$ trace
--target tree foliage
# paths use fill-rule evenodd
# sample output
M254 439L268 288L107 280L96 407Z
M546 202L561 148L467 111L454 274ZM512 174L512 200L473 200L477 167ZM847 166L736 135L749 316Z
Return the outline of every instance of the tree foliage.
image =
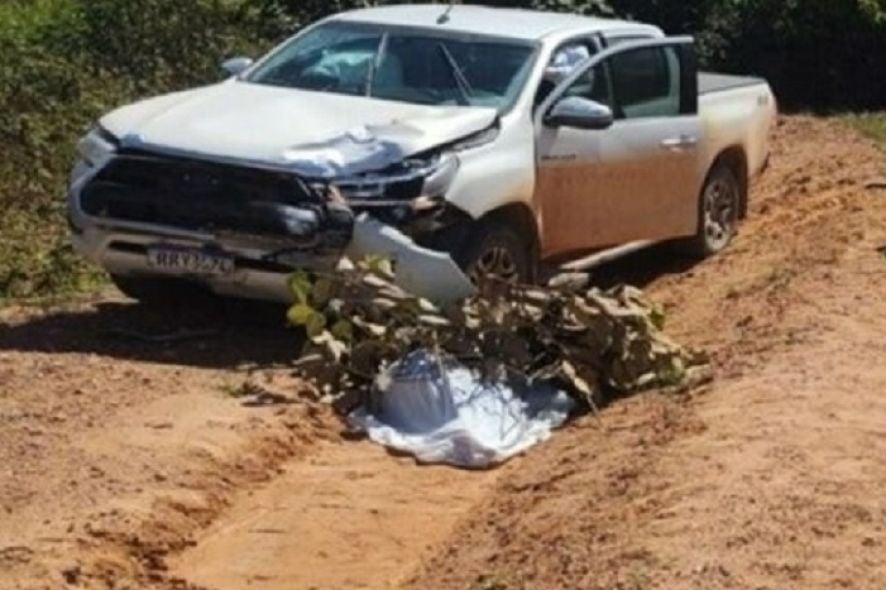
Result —
M0 147L0 211L0 297L38 295L80 288L95 281L99 274L75 256L67 241L63 196L75 140L99 114L134 99L218 79L219 57L241 52L257 52L269 44L263 26L273 21L250 3L215 0L146 0L140 3L118 0L25 0L0 3Z
M484 379L524 383L550 383L572 394L584 407L592 407L615 395L623 395L650 388L685 386L707 373L707 357L675 345L660 332L665 319L662 310L647 300L639 290L624 285L605 292L587 288L567 275L545 287L513 285L489 279L481 283L478 295L442 306L409 294L395 285L388 260L380 258L359 262L354 270L325 275L296 272L289 282L295 301L288 313L289 323L306 328L308 340L299 365L304 375L331 393L359 392L369 396L379 372L419 348L475 369Z

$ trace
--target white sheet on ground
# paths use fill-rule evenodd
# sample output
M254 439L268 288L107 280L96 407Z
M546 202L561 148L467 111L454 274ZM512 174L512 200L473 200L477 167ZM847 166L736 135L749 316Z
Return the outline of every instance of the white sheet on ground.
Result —
M373 441L393 449L412 454L422 463L446 463L462 467L483 468L501 463L549 437L552 431L566 421L574 405L573 400L565 393L550 387L540 386L518 390L506 383L483 383L475 372L454 363L443 367L436 356L424 351L415 351L387 371L380 379L377 408L359 408L348 417L352 424L365 430Z

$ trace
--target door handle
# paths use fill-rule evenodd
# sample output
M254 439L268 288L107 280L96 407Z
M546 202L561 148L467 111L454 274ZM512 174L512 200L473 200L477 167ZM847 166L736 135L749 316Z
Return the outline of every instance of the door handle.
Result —
M662 141L661 144L662 148L674 151L684 151L693 149L698 145L698 140L696 137L688 135L682 135L678 137L668 138Z

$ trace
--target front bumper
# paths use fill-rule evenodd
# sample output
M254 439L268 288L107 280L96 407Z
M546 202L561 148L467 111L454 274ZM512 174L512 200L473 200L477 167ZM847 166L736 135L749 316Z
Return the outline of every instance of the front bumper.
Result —
M224 230L213 231L117 218L111 208L84 210L84 195L94 178L101 182L100 169L76 176L68 195L68 216L73 245L79 253L113 274L123 276L168 277L196 282L221 295L284 302L292 301L286 279L296 269L330 272L336 269L345 254L358 258L369 253L388 255L402 260L402 276L412 289L432 296L442 289L435 286L440 276L460 274L446 255L441 255L450 262L440 261L441 253L418 247L416 243L438 250L448 250L435 244L442 231L465 220L466 215L438 201L434 204L419 200L394 207L356 207L354 212L347 206L326 204L337 213L328 217L329 223L321 223L315 234L286 236L251 234L246 227L241 233L229 224ZM170 274L162 273L148 265L148 249L157 246L198 249L233 257L235 270L225 275ZM354 218L362 209L383 222L370 223L364 218L358 238L353 235ZM366 244L368 251L355 250L355 242ZM452 282L464 288L458 276ZM434 273L424 273L426 269L438 268Z
M75 250L112 274L124 276L168 276L200 283L215 293L227 296L283 302L291 302L291 294L287 285L287 278L296 267L324 271L334 270L341 256L333 255L321 256L304 254L300 263L294 260L286 264L269 260L267 251L224 242L212 236L186 235L173 231L158 231L154 229L136 232L131 229L104 227L90 222L73 233L71 239ZM208 249L233 256L235 263L235 272L224 276L187 275L162 275L148 265L147 248L159 245L203 249Z
M67 198L68 218L73 246L78 253L115 275L172 278L196 282L221 295L284 302L292 300L286 281L293 270L300 268L321 271L333 271L339 262L350 238L350 229L347 225L335 227L335 232L323 233L325 226L318 227L317 235L254 235L234 231L229 227L222 230L186 229L169 225L116 218L112 215L94 215L87 213L82 205L84 193L101 171L97 169L85 173L80 170L70 188ZM226 275L167 274L150 267L147 254L148 248L157 246L198 249L228 256L234 259L234 271ZM338 211L348 216L353 217L349 211Z

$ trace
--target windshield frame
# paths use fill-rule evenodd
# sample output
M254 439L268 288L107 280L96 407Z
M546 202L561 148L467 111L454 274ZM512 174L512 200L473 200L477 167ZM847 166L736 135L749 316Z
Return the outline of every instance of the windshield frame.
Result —
M386 101L414 105L421 105L421 103L382 97L350 94L324 90L270 85L253 79L253 76L262 70L264 65L274 57L300 41L303 37L324 26L340 24L377 32L381 38L386 39L391 35L410 34L428 38L464 42L500 43L529 49L525 64L516 72L515 77L521 77L520 84L516 92L496 110L503 116L511 112L524 94L536 68L542 45L541 41L521 39L505 36L480 34L448 29L442 30L430 27L422 27L337 18L333 18L320 21L303 29L268 52L247 70L235 77L235 81L258 85L267 85L273 87L341 96L363 97L372 100ZM428 106L444 106L456 108L494 108L477 105L424 105ZM379 43L383 52L384 43ZM376 54L375 59L379 58L381 54Z

